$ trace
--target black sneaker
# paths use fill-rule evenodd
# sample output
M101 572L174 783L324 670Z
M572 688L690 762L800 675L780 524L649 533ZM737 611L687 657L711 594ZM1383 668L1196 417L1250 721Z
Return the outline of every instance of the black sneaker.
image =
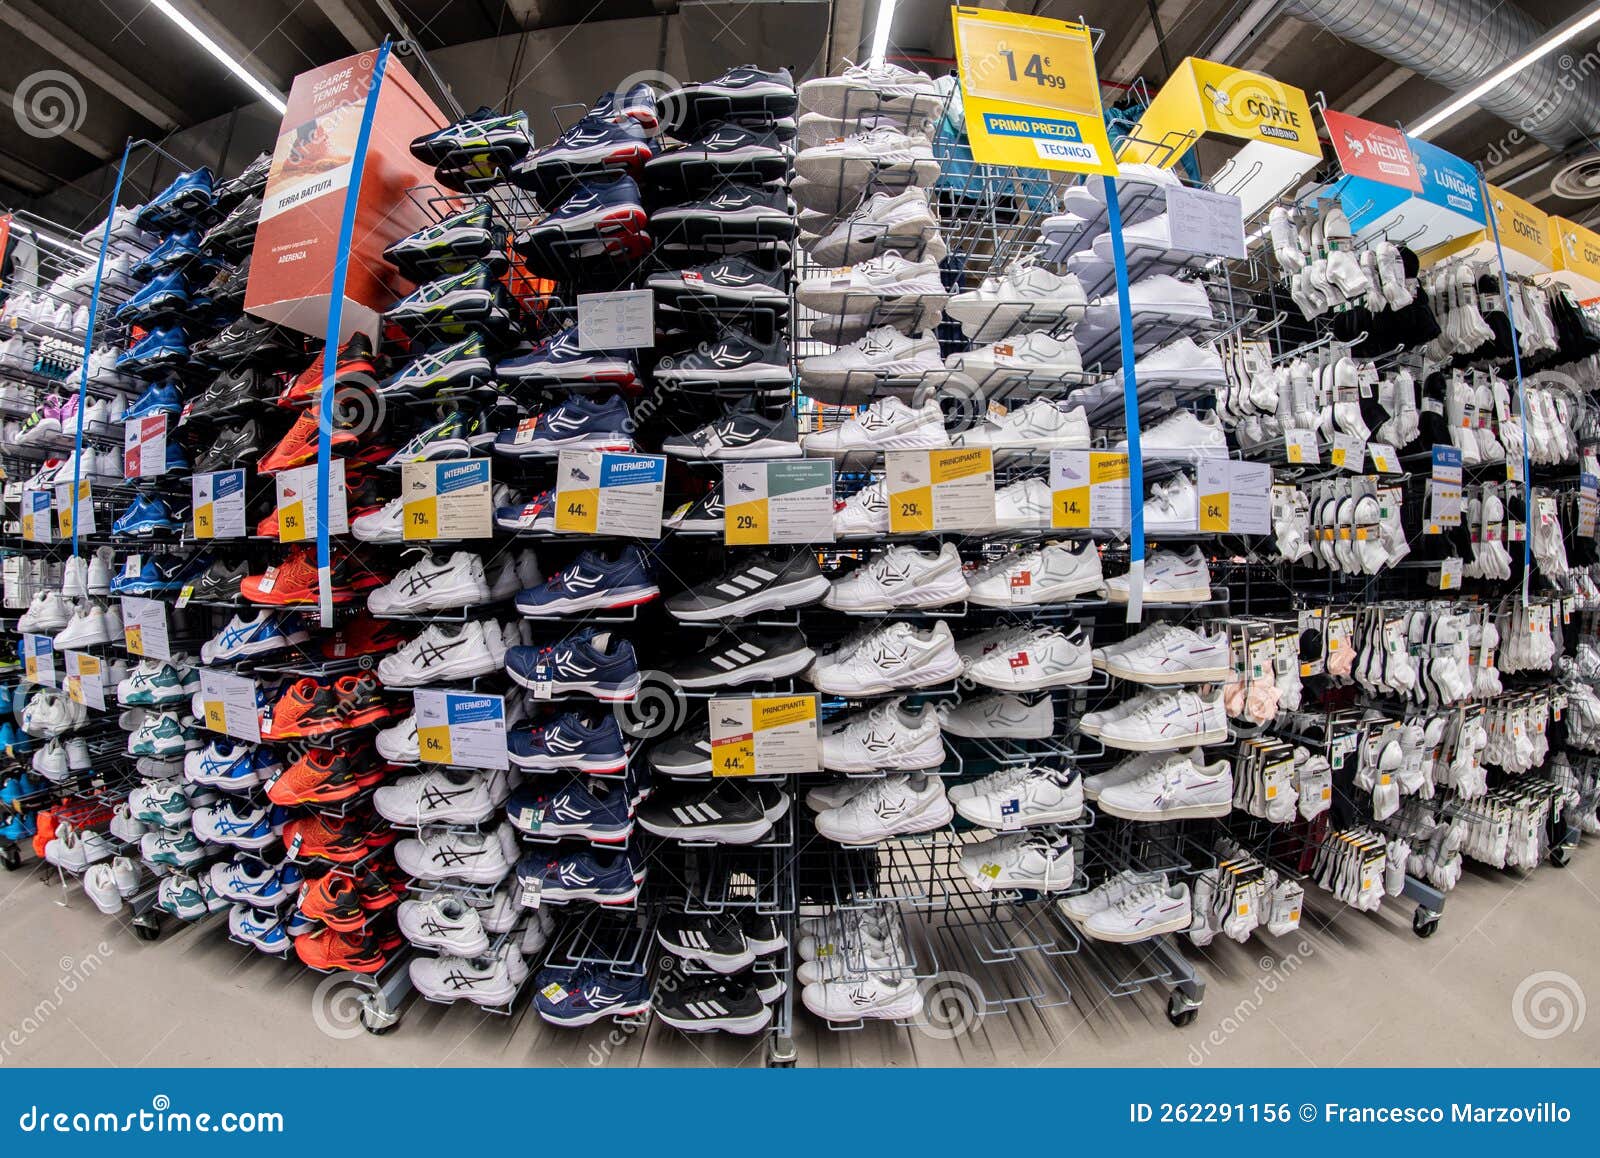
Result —
M250 196L239 203L227 218L207 232L200 242L201 251L213 256L228 257L248 250L252 247L262 208L262 202L259 196Z
M190 402L185 412L185 421L219 420L258 403L275 399L282 389L282 380L257 368L247 368L219 373L204 390Z
M272 153L263 152L242 172L236 177L213 186L213 200L216 207L224 212L229 212L248 197L261 195L265 190L272 162Z
M191 360L202 365L217 368L232 368L247 365L289 365L303 360L305 356L304 340L301 335L274 324L245 315L219 333L191 347Z
M737 409L721 419L687 434L673 435L662 441L662 452L685 459L722 461L800 457L797 421L792 407L786 407L779 417L770 417L750 408Z
M723 484L719 481L710 491L689 503L684 504L672 514L663 519L663 526L672 530L704 532L712 531L721 532L725 526L725 509L723 497Z
M774 134L718 121L706 126L692 141L666 149L645 162L644 174L663 188L686 189L709 188L730 180L758 184L783 180L791 167L791 153Z
M789 800L787 793L762 791L771 786L739 784L725 779L706 786L662 788L639 807L637 822L653 834L688 841L749 845L770 833L774 823L787 811Z
M745 629L725 632L700 654L679 661L668 668L667 674L682 687L688 689L732 687L755 682L775 681L798 674L811 664L816 655L800 631L793 629Z
M240 589L243 579L250 574L249 562L241 562L231 566L219 560L212 564L196 584L192 598L197 601L222 603L237 602L241 599Z
M739 1035L752 1035L764 1031L772 1022L772 1010L762 999L755 986L745 979L723 978L700 985L684 985L671 992L659 991L655 1000L655 1014L663 1023L685 1032L705 1032L718 1030Z
M785 69L767 71L751 66L736 66L714 80L687 84L658 98L658 112L665 131L682 140L691 136L703 126L719 120L741 120L748 117L783 118L797 111L798 99L790 73Z
M787 277L782 271L766 269L743 257L736 256L724 258L682 270L664 271L650 275L647 284L661 302L681 308L700 302L717 305L765 307L787 312L789 301Z
M237 268L224 267L206 288L204 292L210 298L213 310L236 309L241 307L247 290L250 268L250 258L248 254Z
M758 912L753 909L744 909L740 916L740 926L749 947L759 956L779 952L789 945L782 925L775 916ZM762 1000L773 1000L765 996ZM781 988L776 995L781 995Z
M487 354L487 347L481 335L473 334L458 342L421 354L379 385L377 391L380 396L391 397L440 398L469 392L493 376L494 367Z
M574 182L613 171L624 170L637 174L642 164L650 158L652 149L645 129L630 118L614 121L591 115L580 119L549 144L530 155L513 167L512 178L517 184L535 192L548 203L553 203Z
M727 184L702 197L658 209L650 215L650 227L662 241L680 238L692 244L703 244L724 239L750 238L788 240L795 236L798 228L794 209L786 189Z
M384 258L414 280L421 282L447 274L464 272L477 262L484 262L494 272L502 272L507 262L504 250L505 230L495 224L491 208L487 203L473 206L391 244L384 252Z
M738 924L727 915L702 915L679 913L669 913L660 919L655 934L660 945L680 959L701 964L720 974L734 973L753 965L755 956Z
M756 613L806 605L820 600L830 589L829 580L821 574L813 552L797 551L785 560L763 552L739 554L724 573L667 599L664 606L675 617L687 623L746 617Z
M697 728L682 730L661 740L651 748L648 757L651 767L660 774L671 777L708 777L712 773L710 731L708 723L702 723Z
M788 388L794 377L790 364L788 347L780 337L769 343L759 342L745 332L731 327L715 340L704 342L688 353L664 356L657 360L654 376L658 382L687 382L736 383Z
M195 463L195 473L208 473L226 470L251 464L258 458L262 450L259 428L256 422L252 419L235 428L222 430L215 438L210 447L203 452Z

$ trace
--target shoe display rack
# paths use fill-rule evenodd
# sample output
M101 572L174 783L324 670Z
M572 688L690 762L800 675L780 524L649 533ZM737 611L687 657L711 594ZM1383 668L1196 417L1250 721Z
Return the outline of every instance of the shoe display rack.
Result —
M1167 222L1173 170L1130 162L1114 184L973 160L956 82L882 63L806 80L752 66L667 91L606 92L539 147L527 113L480 109L411 144L434 178L405 194L429 221L383 254L412 291L389 304L378 331L327 344L242 312L268 159L227 181L198 169L79 237L39 220L41 286L11 292L4 313L5 635L0 862L72 886L152 940L168 918L362 987L365 1028L389 1033L417 999L579 1031L612 1023L741 1036L772 1065L795 1064L798 1036L884 1024L940 1036L971 1020L1158 993L1174 1026L1193 1022L1206 988L1194 946L1295 932L1304 912L1407 913L1418 937L1436 930L1465 860L1520 871L1568 861L1600 798L1597 324L1564 293L1479 262L1420 263L1402 243L1354 240L1341 210L1284 197L1262 211L1268 244L1240 261L1189 251ZM482 471L490 513L457 538L418 538L402 481L433 462ZM332 616L324 617L305 479L327 446L347 516L330 528ZM664 518L600 523L594 469L650 471ZM490 712L505 738L469 754L435 718L442 693ZM980 463L960 516L933 518L937 455ZM758 759L752 700L783 707L800 731ZM827 491L783 528L757 477ZM224 472L242 471L243 536L219 532ZM87 481L78 527L62 527L54 492ZM1110 503L1137 447L1144 484ZM130 422L161 448L123 452ZM1128 540L1137 508L1148 550Z

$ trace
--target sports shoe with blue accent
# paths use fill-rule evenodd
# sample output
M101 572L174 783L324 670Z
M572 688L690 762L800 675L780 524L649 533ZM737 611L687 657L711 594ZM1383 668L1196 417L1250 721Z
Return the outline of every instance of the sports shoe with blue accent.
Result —
M139 228L159 233L162 227L184 222L190 217L211 207L213 203L213 176L209 167L203 167L176 178L164 189L141 208L136 219Z
M140 324L159 318L184 312L190 303L190 296L184 274L177 269L156 277L116 310L116 316L119 321Z
M292 898L294 891L285 887L285 874L292 874L298 889L299 871L296 866L288 865L276 868L250 857L242 857L234 862L211 865L208 876L212 890L231 903L248 905L258 908L276 908Z
M535 785L525 785L512 794L507 803L508 818L519 831L535 837L580 837L599 843L622 843L633 833L632 803L627 784L583 776L555 790Z
M180 832L148 832L141 837L140 848L143 859L152 864L163 864L178 868L187 867L203 859L205 852L204 845L194 832L186 829Z
M493 450L514 457L555 455L564 450L632 451L634 445L630 432L632 421L626 402L614 395L599 399L579 394L570 397L522 421L513 429L501 431L495 438Z
M180 326L153 328L145 337L122 355L116 363L117 370L143 375L163 372L188 360L189 350L186 334Z
M268 808L252 806L246 801L228 801L214 807L200 808L194 811L192 819L194 835L205 842L230 845L237 848L250 849L264 848L278 838L271 822L271 812Z
M588 1025L605 1018L642 1014L650 1009L651 997L648 979L618 974L602 967L585 965L575 970L564 970L548 967L541 971L533 983L536 1007L541 1018L553 1024L572 1027Z
M495 512L495 523L498 528L509 531L539 534L556 532L555 519L555 491L545 490L534 495L524 502L498 505Z
M506 653L506 668L514 681L541 694L547 690L553 695L582 691L606 702L630 700L637 694L641 682L636 655L630 641L614 638L611 633L585 630L553 645L511 647Z
M650 573L643 553L634 545L622 550L616 559L608 559L593 550L584 550L569 567L550 576L542 586L520 591L516 597L517 611L528 617L558 616L586 610L614 610L643 604L660 597L660 591Z
M525 255L562 240L626 237L641 233L647 226L649 217L643 206L638 184L626 174L609 180L585 180L578 183L572 193L553 211L515 239L514 248Z
M570 769L600 774L621 772L627 765L627 754L619 724L613 715L602 716L594 723L586 723L576 712L568 712L546 725L508 734L507 741L510 761L519 767L532 770L555 771Z
M153 557L145 562L138 573L130 576L121 571L111 579L109 589L112 594L145 595L179 591L185 586L197 581L211 567L210 555L201 555L189 561L180 556L165 555Z
M243 904L236 904L230 909L229 918L230 935L234 938L245 942L269 954L285 953L292 944L278 916L274 913L262 912Z
M113 534L148 535L158 530L182 532L184 524L170 513L163 498L138 495L133 502L113 523Z
M31 813L15 814L4 824L0 826L0 838L17 843L31 840L37 831L35 816Z
M151 384L125 411L123 421L129 421L160 413L177 414L183 410L183 400L178 383L169 381Z
M202 645L200 654L202 663L210 665L292 648L309 641L309 633L299 613L262 610L251 616L235 615L217 636Z
M256 785L259 781L255 774L253 758L255 750L252 745L225 740L213 740L201 749L189 752L184 756L184 776L190 783L239 791Z
M586 849L562 854L536 850L523 856L516 866L518 885L523 898L537 892L542 901L563 902L585 900L607 905L625 905L636 899L647 874L645 862L636 851L599 852Z
M170 707L187 702L199 687L199 670L189 667L181 668L165 661L147 658L141 661L126 678L119 682L116 689L118 704L131 707Z
M638 381L639 369L630 351L621 350L590 350L579 348L577 326L564 330L540 344L527 354L498 361L495 376L503 382L520 383L607 382L625 386Z
M190 230L171 234L132 268L131 275L142 282L155 278L171 269L185 265L200 254L198 231Z

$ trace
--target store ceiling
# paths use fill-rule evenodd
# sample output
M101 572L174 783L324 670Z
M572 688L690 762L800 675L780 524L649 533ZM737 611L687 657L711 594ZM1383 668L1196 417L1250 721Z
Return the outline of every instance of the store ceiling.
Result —
M858 54L870 38L879 0L251 0L173 0L267 85L285 93L296 73L397 34L395 16L431 55L464 102L591 100L597 61L621 75L674 62L685 69L745 60L816 71ZM3 0L0 4L0 100L8 105L55 85L67 94L73 112L66 132L29 132L15 115L0 115L0 203L34 204L66 189L82 201L105 195L106 171L129 136L169 140L178 155L239 168L273 135L276 117L146 0ZM1104 79L1127 83L1142 77L1153 91L1177 60L1209 51L1243 14L1264 12L1229 62L1260 69L1327 98L1330 106L1383 121L1414 122L1452 94L1354 45L1253 0L985 0L980 5L1086 20L1104 32L1099 54ZM1533 143L1507 144L1511 126L1484 112L1448 124L1431 139L1470 160L1483 162L1491 177L1551 212L1600 222L1600 198L1578 201L1553 194L1549 180L1572 160L1596 152L1581 142L1563 157ZM933 72L950 66L949 0L898 0L892 53ZM1516 0L1529 16L1549 27L1589 6L1576 0ZM1579 59L1595 45L1587 38L1574 45Z

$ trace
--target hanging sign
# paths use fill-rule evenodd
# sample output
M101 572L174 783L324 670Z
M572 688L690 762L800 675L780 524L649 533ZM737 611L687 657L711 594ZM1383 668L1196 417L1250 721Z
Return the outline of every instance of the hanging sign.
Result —
M509 765L506 737L505 702L503 696L418 689L414 694L420 757L421 762L504 771Z
M52 522L53 495L47 490L26 490L23 495L21 510L21 525L22 537L26 542L47 543L53 541Z
M75 534L88 535L95 534L96 528L89 479L79 479L77 501L73 502L71 496L72 484L68 482L57 484L55 491L55 507L58 513L61 538L70 538Z
M278 520L278 538L281 544L316 540L318 512L317 467L313 464L279 472L275 477ZM329 466L329 535L342 535L348 532L347 495L344 460L334 458Z
M724 469L725 541L728 545L752 545L833 542L834 490L832 460L819 458L783 461L730 463Z
M105 711L105 680L104 667L99 657L76 651L66 651L65 656L66 673L63 682L63 690L71 700L84 706L99 711Z
M402 525L404 541L418 540L486 538L493 536L493 515L490 459L469 459L439 462L407 463L402 468L403 520Z
M815 772L820 768L820 735L818 729L818 697L809 695L712 699L708 705L711 733L713 776L791 775Z
M886 451L886 472L891 534L951 531L983 531L995 527L995 493L992 451L988 448L968 449Z
M242 468L219 472L195 474L191 480L192 535L197 539L241 538L246 535L245 483L246 473Z
M167 471L167 414L160 413L128 421L124 425L124 478L131 479L162 476Z
M1322 114L1343 172L1348 176L1366 179L1401 188L1420 195L1423 188L1417 165L1405 136L1398 128L1333 110L1323 109Z
M659 539L667 459L661 456L605 452L561 451L558 465L555 522L557 532Z
M261 739L256 680L212 668L201 668L200 673L200 687L205 726L209 729L249 743L259 743Z

